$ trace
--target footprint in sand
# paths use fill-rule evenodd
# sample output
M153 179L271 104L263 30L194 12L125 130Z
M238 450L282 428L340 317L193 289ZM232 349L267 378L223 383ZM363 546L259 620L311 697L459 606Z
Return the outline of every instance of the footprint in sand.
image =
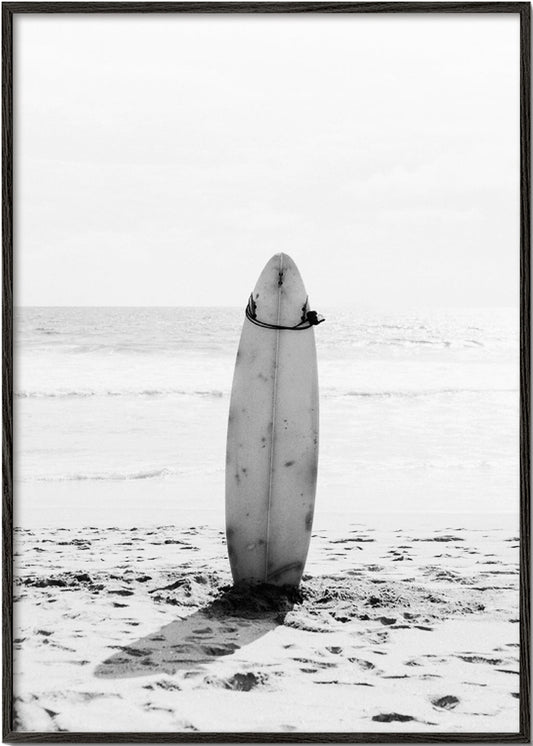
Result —
M123 589L118 589L114 590L109 590L108 593L111 594L123 596L129 596L134 595L134 592L129 590Z
M203 679L203 686L213 686L231 690L247 692L252 690L267 683L269 679L266 674L258 673L249 672L245 673L238 673L228 678L209 676Z
M457 657L465 662L470 663L478 664L479 663L486 663L492 665L499 665L503 663L503 660L498 658L488 658L483 656L477 655L457 655Z
M315 671L319 669L326 669L334 667L337 667L337 663L330 662L324 661L317 661L312 659L295 657L291 659L298 663L304 663L302 664L313 666ZM299 670L306 671L311 670L302 668Z
M438 709L452 710L459 704L460 700L453 695L445 695L441 697L431 701L433 706Z
M415 720L414 717L397 713L382 713L384 714L379 714L372 717L372 720L378 722L383 722L388 723L396 721L397 722L407 722Z
M375 664L367 660L353 657L354 658L348 658L348 662L356 664L361 670L372 670L376 668Z
M181 691L181 688L178 683L167 679L163 679L159 681L156 681L152 684L147 684L141 688L149 690L161 689L167 691Z

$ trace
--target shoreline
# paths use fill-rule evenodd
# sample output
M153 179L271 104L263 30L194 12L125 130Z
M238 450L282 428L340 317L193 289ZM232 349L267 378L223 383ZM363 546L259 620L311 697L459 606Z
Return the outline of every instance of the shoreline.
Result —
M126 512L126 507L131 500L131 491L137 491L128 484L128 493L119 494L113 486L109 492L102 490L100 500L89 482L76 485L79 492L78 498L90 495L94 498L86 516L80 509L73 512L66 511L64 498L54 509L53 493L59 491L72 494L74 490L70 483L54 484L40 496L46 501L47 510L18 510L15 504L14 530L81 530L94 526L103 530L136 528L143 530L173 526L180 530L196 525L223 529L225 525L225 507L223 497L216 508L200 500L192 509L179 506L176 501L175 486L171 484L162 499L150 503L150 512L158 516L151 521L147 520L146 488L141 484L136 488L145 498ZM502 511L430 511L422 512L414 510L398 511L329 510L323 508L317 497L313 521L313 532L320 529L335 530L348 524L355 524L392 529L397 527L412 528L442 529L457 526L477 530L499 528L519 531L520 518L517 499L516 510ZM119 507L123 501L125 510L108 510L111 497ZM50 523L50 513L54 514L54 525ZM56 528L60 522L63 528Z

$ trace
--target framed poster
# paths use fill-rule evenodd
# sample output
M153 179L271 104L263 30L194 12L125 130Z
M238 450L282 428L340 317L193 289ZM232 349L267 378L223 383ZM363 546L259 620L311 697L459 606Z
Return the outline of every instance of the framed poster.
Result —
M3 272L4 740L13 741L329 741L529 741L529 222L530 5L526 3L8 3L3 3ZM320 460L316 469L320 407Z

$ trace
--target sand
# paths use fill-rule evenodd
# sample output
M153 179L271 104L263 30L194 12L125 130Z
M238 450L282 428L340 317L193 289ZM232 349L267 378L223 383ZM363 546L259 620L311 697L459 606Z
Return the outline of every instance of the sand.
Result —
M431 530L346 524L339 530L315 530L304 580L298 592L280 592L270 587L253 592L232 589L223 533L211 527L17 529L15 540L15 707L17 731L350 732L513 732L518 730L518 539L506 528L467 529L451 525Z

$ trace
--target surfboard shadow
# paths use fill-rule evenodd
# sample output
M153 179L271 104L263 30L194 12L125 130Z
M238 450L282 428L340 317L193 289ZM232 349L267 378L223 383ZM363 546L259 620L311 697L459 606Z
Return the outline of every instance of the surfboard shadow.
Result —
M172 675L181 670L193 669L210 663L222 656L230 655L240 648L253 642L284 623L285 616L294 606L297 591L289 589L285 590L272 586L257 586L253 588L233 587L225 591L211 603L187 617L173 621L156 631L133 642L129 641L123 645L116 645L117 652L98 665L93 674L98 678L129 678L162 674Z

